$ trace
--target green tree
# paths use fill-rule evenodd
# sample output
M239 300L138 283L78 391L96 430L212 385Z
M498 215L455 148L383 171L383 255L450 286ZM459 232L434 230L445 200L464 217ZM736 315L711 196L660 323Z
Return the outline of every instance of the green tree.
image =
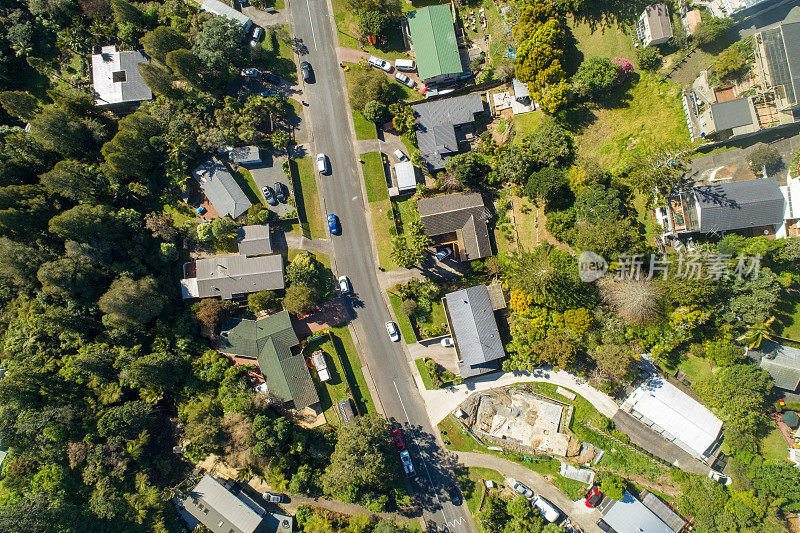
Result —
M189 42L185 35L170 27L166 26L159 26L154 29L146 33L140 40L146 54L152 58L162 63L165 63L167 54L174 50L189 48Z
M544 521L531 505L529 501L524 496L520 495L507 504L507 511L511 518L504 530L504 533L541 533L544 526Z
M313 288L301 283L295 283L286 288L283 304L284 308L291 313L298 315L305 315L314 311L318 302L318 297L317 293Z
M202 28L195 38L195 43L192 51L208 69L225 72L232 66L238 66L242 59L242 48L241 43L244 37L242 26L237 22L221 16L214 16L203 24Z
M0 94L0 104L7 113L24 121L29 121L33 119L39 109L39 105L37 99L28 93L19 91L5 91Z
M77 202L82 202L96 200L102 198L107 192L107 182L96 166L87 164L74 160L61 160L50 171L40 176L40 183L52 194L56 194Z
M366 103L362 112L363 116L368 120L377 124L384 122L387 111L387 106L376 100L371 100Z
M637 359L633 351L627 345L603 344L596 348L592 354L599 370L603 373L605 377L618 381L626 380L635 370L635 363Z
M33 289L36 283L37 268L44 262L46 256L36 247L17 242L3 236L0 240L0 278L3 286L16 290L25 289Z
M254 314L273 309L277 306L278 301L277 296L274 291L264 290L248 295L248 307Z
M157 142L159 136L162 132L157 120L141 111L138 111L119 120L117 134L101 148L101 152L104 158L108 170L112 177L125 181L148 182L149 173L158 163L161 151Z
M600 97L609 91L617 84L618 78L618 72L616 66L612 63L610 59L602 57L592 57L583 61L573 77L573 81L578 95L589 98L596 98Z
M582 306L593 307L594 296L579 278L576 258L550 245L540 245L531 250L513 254L507 260L504 271L506 280L512 289L519 289L531 298L531 303L561 311L578 308Z
M644 194L652 194L654 188L662 192L670 190L682 177L687 167L690 150L685 144L670 142L649 142L634 157L628 176L628 181L635 189Z
M628 484L627 480L615 474L605 474L600 483L600 490L608 497L615 500L622 500L624 496L624 492L627 490Z
M772 146L767 144L759 143L756 147L752 149L748 155L748 164L753 171L760 171L764 168L766 168L767 173L771 174L780 169L783 163L780 153Z
M357 14L357 20L359 32L363 35L374 36L381 35L392 19L385 13L378 11L362 11Z
M206 88L204 83L203 72L205 68L202 60L195 54L191 51L184 49L178 49L167 53L165 63L175 75L189 83L194 89L203 90Z
M367 102L376 101L388 106L396 101L396 90L382 72L372 70L367 71L360 71L356 73L355 86L360 88L358 91L353 91L350 95L350 102L353 109L363 112Z
M111 0L110 4L116 21L119 24L131 24L135 26L140 26L143 22L143 15L141 11L131 3L125 0Z
M92 140L89 131L84 123L80 120L61 109L52 106L46 108L32 119L30 134L45 147L61 154L66 157L83 157L92 149Z
M734 24L734 20L728 17L724 18L708 17L700 22L696 27L692 35L692 39L702 48L707 48L725 36L732 28Z
M661 65L662 61L662 57L656 47L640 47L636 49L636 57L639 68L646 71L656 71Z
M62 239L87 242L95 239L99 236L112 239L121 237L120 233L121 227L112 209L106 205L80 204L53 217L49 223L49 231Z
M153 63L138 63L138 69L140 74L146 85L150 88L152 92L158 95L167 95L171 93L173 89L173 76L169 71Z
M42 285L42 291L48 295L75 301L93 301L105 287L105 275L87 261L70 257L66 257L42 264L37 273L37 277Z
M415 221L409 224L405 232L392 237L391 241L392 247L391 255L394 261L399 265L405 268L411 268L419 263L424 259L426 250L431 244L431 240L424 232L424 228L420 221Z
M98 302L99 308L105 313L109 315L113 323L121 325L143 325L148 323L160 313L165 304L165 299L155 280L151 277L147 277L136 280L125 277L114 280L107 292L102 295Z
M472 152L466 152L450 157L445 164L446 171L450 174L465 188L472 188L477 186L485 180L490 170L489 166L482 155Z
M285 276L288 283L292 284L297 283L304 284L311 287L318 287L321 291L325 282L325 268L323 264L317 260L313 254L306 252L297 255L287 267Z
M501 499L495 496L488 496L484 501L483 507L478 517L482 527L491 533L501 533L504 529L510 518L506 508L506 503Z
M230 313L233 308L232 302L213 298L207 298L201 300L193 309L194 318L201 324L201 333L206 336L211 337L215 336L221 325L228 320Z
M544 169L531 173L525 186L525 194L534 200L542 199L548 208L552 208L558 203L560 203L571 196L567 184L566 178L563 172L553 167L545 167Z
M571 135L554 121L548 119L541 123L537 128L535 132L524 136L522 142L523 149L527 152L539 168L548 167L560 167L569 164L574 157L574 141Z
M112 436L119 436L125 439L133 439L139 436L141 432L149 427L153 420L152 406L143 401L138 400L127 402L121 405L109 408L101 417L97 422L98 434L103 437Z
M731 289L732 295L727 304L729 309L725 316L729 322L743 321L747 326L767 322L772 314L783 288L779 279L768 267L762 267L757 276L738 279L734 281Z

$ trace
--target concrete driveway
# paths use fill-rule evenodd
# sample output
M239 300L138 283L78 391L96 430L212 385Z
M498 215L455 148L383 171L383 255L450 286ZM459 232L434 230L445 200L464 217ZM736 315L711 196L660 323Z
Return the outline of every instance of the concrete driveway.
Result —
M284 161L288 161L288 156L284 155L276 155L270 154L266 151L262 151L262 164L248 165L246 167L250 172L260 192L265 185L275 190L275 183L281 183L285 194L292 198L293 192L291 180L284 172L282 166ZM284 203L279 203L275 206L267 205L266 208L275 213L279 218L297 210L292 200L288 200Z

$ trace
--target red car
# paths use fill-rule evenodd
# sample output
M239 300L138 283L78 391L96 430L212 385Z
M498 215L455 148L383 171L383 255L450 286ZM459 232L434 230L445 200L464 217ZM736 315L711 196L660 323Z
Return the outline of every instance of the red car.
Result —
M594 488L587 494L585 502L586 507L590 508L594 508L603 500L603 494L598 488Z
M405 450L405 445L402 436L401 432L398 428L392 431L392 437L395 445L399 451Z

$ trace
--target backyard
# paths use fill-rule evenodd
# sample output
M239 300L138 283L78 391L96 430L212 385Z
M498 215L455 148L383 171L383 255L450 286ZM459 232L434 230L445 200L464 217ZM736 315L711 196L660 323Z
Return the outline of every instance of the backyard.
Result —
M325 238L326 234L324 229L317 188L315 171L310 157L290 160L293 183L297 196L295 200L299 219L303 228L303 233L313 238Z

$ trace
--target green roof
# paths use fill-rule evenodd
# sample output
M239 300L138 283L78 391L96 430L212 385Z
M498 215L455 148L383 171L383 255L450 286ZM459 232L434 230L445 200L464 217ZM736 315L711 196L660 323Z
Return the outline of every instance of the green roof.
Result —
M302 354L292 354L291 348L299 344L299 340L293 328L288 311L283 311L274 315L257 320L237 319L231 320L222 331L220 337L220 351L226 354L234 355L256 359L269 389L270 393L286 401L293 401L297 410L319 402L319 398Z
M422 80L445 74L459 73L463 72L452 17L449 4L444 4L425 7L408 13L408 22L416 58L418 74Z

